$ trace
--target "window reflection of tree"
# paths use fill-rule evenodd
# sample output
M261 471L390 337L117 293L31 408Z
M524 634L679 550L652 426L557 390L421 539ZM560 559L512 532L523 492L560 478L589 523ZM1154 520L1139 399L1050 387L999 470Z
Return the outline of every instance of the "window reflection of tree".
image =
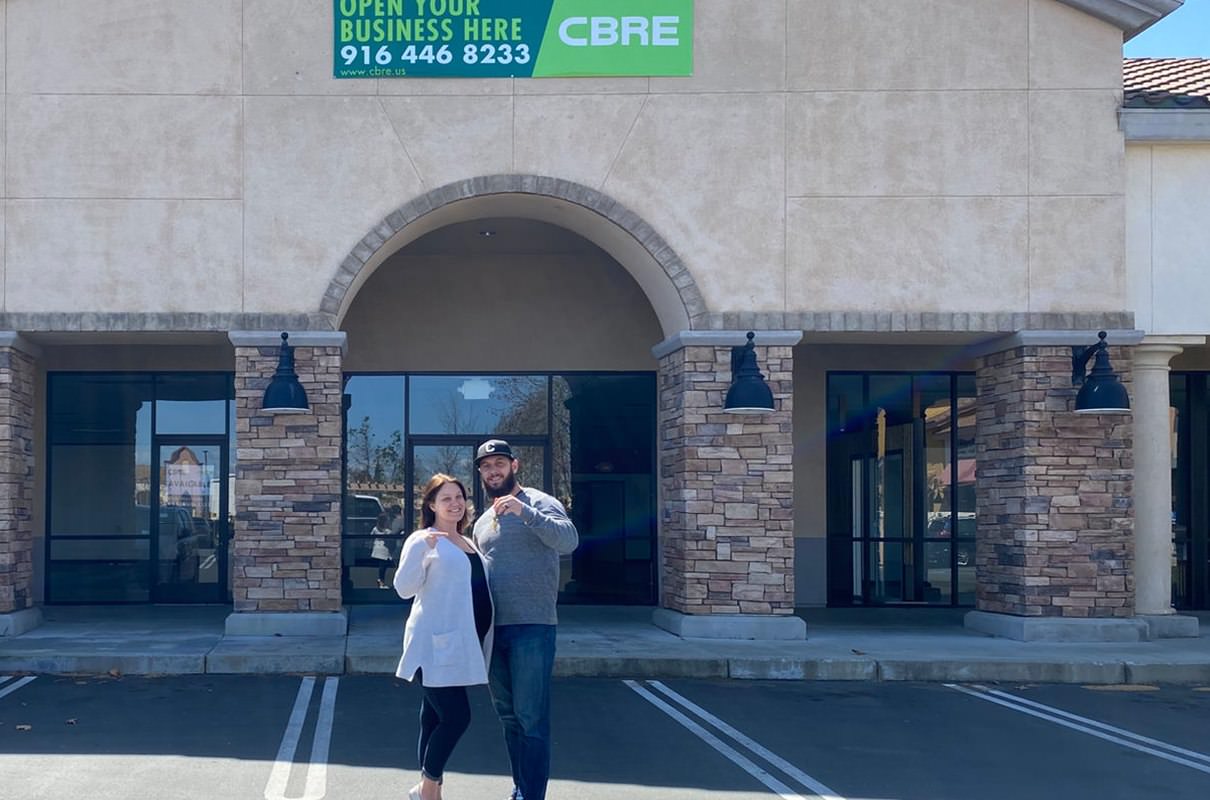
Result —
M482 415L477 412L453 393L448 393L443 397L437 416L443 432L452 435L481 433L483 429ZM432 454L426 461L426 467L431 470L422 475L418 473L415 478L418 485L423 485L432 474L441 472L466 480L467 450L466 445L453 444L425 449Z
M497 428L500 435L517 434L549 434L549 444L551 468L551 487L543 486L543 463L522 463L523 482L549 492L570 509L571 499L570 419L566 401L572 394L566 379L555 377L551 389L551 403L548 407L547 377L522 376L499 380L498 396L504 407Z
M571 396L571 388L564 378L556 378L553 383L552 392L551 435L550 439L552 474L551 494L557 498L570 513L572 505L570 412L567 403Z
M400 430L393 431L386 438L386 442L381 444L373 429L370 417L366 415L357 427L349 429L347 439L348 479L349 483L399 483L403 481L402 434Z

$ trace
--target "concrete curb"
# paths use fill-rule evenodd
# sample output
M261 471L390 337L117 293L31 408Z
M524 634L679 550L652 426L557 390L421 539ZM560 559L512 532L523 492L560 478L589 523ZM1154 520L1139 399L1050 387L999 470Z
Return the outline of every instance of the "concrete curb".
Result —
M390 656L370 654L358 654L348 653L345 657L345 674L372 675L394 675L399 663L399 655Z
M1125 665L1126 678L1124 683L1144 683L1195 684L1210 684L1210 664L1200 663L1179 664L1175 663L1139 663L1127 661Z
M733 658L728 661L728 677L734 679L757 680L806 680L829 681L878 681L878 663L872 659L773 659Z
M206 674L255 674L260 675L283 674L303 674L336 675L345 674L344 655L270 654L223 654L206 656Z
M207 673L206 656L202 654L173 655L157 654L141 655L137 654L86 653L67 655L0 656L0 673L26 673L72 675L105 675L115 672L121 675L190 675Z
M856 657L787 658L775 657L678 657L568 654L556 657L555 677L658 679L662 678L791 681L959 682L1005 682L1075 684L1210 684L1210 662L1176 662L1019 660L999 658L935 659ZM399 655L393 650L345 645L341 640L260 639L248 636L240 640L227 639L213 648L185 653L48 652L0 654L0 673L80 674L103 675L115 671L123 675L255 674L394 675Z
M343 637L237 637L227 636L206 655L206 672L214 674L288 674L309 673L330 675L345 673L347 642Z
M681 678L712 679L728 677L728 660L717 658L685 659L673 658L601 657L569 656L556 658L554 672L555 677L630 678L646 679L651 678Z
M880 681L949 682L1012 682L1035 683L1114 684L1127 683L1125 665L1120 662L1052 662L988 660L956 661L945 660L941 661L885 660L878 662Z

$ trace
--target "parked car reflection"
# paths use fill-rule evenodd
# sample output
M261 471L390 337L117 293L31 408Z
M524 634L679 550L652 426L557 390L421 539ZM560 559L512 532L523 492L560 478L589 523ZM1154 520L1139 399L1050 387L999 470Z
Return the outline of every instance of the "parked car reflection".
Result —
M973 563L975 545L973 540L976 534L976 512L958 512L958 540L954 545L957 551L957 563L960 567L969 565ZM954 539L950 512L930 512L926 537L930 539ZM928 566L949 566L949 547L928 547Z
M198 575L199 549L213 549L211 526L207 523L201 528L197 527L189 509L180 506L164 505L159 508L157 535L158 555L158 578L160 583L175 583L195 581ZM148 521L150 514L149 506L137 504L136 509L139 530L150 533Z

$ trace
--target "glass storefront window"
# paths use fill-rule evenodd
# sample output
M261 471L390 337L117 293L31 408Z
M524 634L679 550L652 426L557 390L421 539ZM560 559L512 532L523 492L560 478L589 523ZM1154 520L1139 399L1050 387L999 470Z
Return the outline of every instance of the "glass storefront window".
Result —
M941 602L952 597L953 582L951 558L952 516L952 498L955 482L952 465L953 450L952 429L953 423L951 381L950 375L924 375L915 379L923 450L924 510L925 514L923 594L930 602Z
M1172 543L1171 564L1173 605L1180 610L1210 610L1210 372L1173 372L1170 376L1170 439L1172 443Z
M49 545L47 602L150 601L150 528L146 511L150 498L153 377L144 375L87 374L70 376L48 375L48 533Z
M48 377L48 415L47 602L222 602L229 593L221 578L226 577L225 548L229 519L221 519L222 475L231 475L223 460L233 428L233 377L228 373L51 373ZM157 440L161 449L184 452L183 442L168 444L180 434L203 437L211 449L195 448L189 452L203 452L204 485L152 467ZM160 570L153 569L156 552L171 568L166 570L175 584L170 593ZM211 584L205 592L193 593L199 575ZM166 489L178 492L175 500L164 500ZM189 574L175 567L187 563Z
M349 404L347 411L346 449L348 485L351 493L371 494L377 496L384 506L402 503L404 491L403 436L404 427L403 412L404 380L398 376L356 376L347 381L345 391ZM355 516L365 516L359 512Z
M348 376L345 386L345 487L343 507L342 568L342 590L345 600L366 599L389 588L403 539L413 525L403 510L408 497L403 440L405 427L404 416L405 378L397 375ZM374 550L376 539L382 543L383 547ZM395 597L392 593L381 600Z
M974 377L963 373L836 373L828 375L828 498L844 498L828 505L828 597L831 604L973 604L974 595Z
M450 376L415 376L409 380L409 430L411 434L470 435L546 435L548 431L548 379L544 376L523 375L505 376Z
M829 378L828 393L828 431L838 433L851 433L863 429L864 397L864 378L860 375L836 375Z
M149 506L150 468L150 447L146 453L136 446L96 445L51 445L49 466L51 537L149 535L147 512Z
M226 399L233 396L232 378L228 375L210 374L180 374L159 376L156 381L156 434L224 434L227 430L229 404Z
M149 375L107 374L54 375L48 376L49 398L48 436L56 445L150 445L153 378Z
M957 474L953 489L957 522L955 529L957 539L955 561L958 571L958 586L957 601L959 605L975 605L975 551L977 530L976 499L976 406L977 390L975 377L971 375L957 375L956 380L956 393L955 404L957 409L956 442L956 454Z
M489 436L509 439L520 463L519 483L549 492L564 504L580 532L580 545L575 554L563 558L560 601L647 604L655 602L656 476L654 466L656 403L654 374L573 373L554 375L406 375L348 376L346 383L346 516L343 540L343 589L347 603L394 603L394 595L377 588L382 561L373 559L373 523L379 512L394 520L394 503L405 508L387 541L395 557L404 536L419 525L420 489L434 472L447 472L467 482L475 513L481 513L488 503L472 465L476 446ZM385 453L380 460L400 467L400 474L376 468L374 453ZM386 570L393 574L393 559Z

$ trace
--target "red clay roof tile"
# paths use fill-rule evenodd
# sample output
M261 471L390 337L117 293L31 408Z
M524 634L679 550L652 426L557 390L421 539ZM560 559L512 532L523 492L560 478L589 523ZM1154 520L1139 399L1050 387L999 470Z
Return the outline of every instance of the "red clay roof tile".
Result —
M1210 58L1125 58L1123 64L1124 106L1128 108L1155 108L1210 109Z

